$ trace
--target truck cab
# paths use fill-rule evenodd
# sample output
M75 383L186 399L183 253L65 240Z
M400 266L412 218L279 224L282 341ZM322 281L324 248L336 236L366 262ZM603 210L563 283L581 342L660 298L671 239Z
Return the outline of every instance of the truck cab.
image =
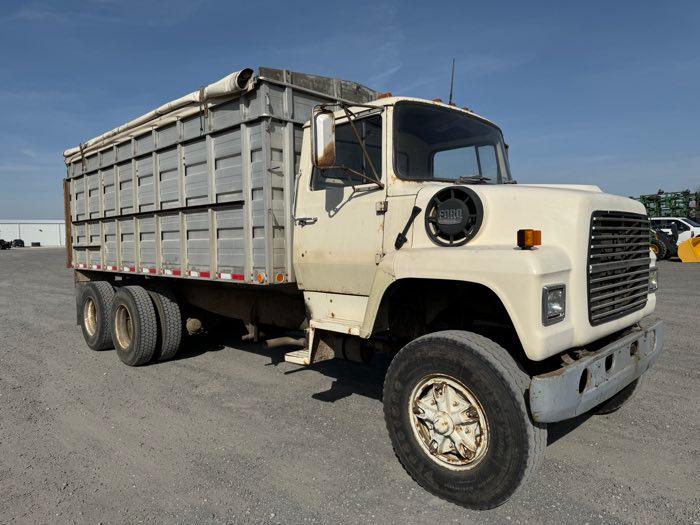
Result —
M391 96L360 106L336 108L319 105L305 129L294 211L294 265L309 317L310 362L317 346L344 348L351 341L387 338L401 349L393 358L384 386L384 411L395 452L409 472L428 490L461 504L477 508L497 505L529 468L526 459L542 445L547 425L594 409L603 414L617 409L635 392L641 375L658 357L663 346L662 323L648 320L656 305L657 273L648 242L649 221L643 205L629 198L606 194L596 186L517 184L511 175L503 133L495 124L471 111L438 102ZM478 471L489 468L498 470L501 482L483 482ZM495 453L512 458L515 468L496 467ZM340 335L314 343L314 332Z
M410 330L429 329L437 323L452 327L465 310L479 316L480 305L499 311L499 320L512 329L528 360L539 362L570 348L584 346L640 321L654 310L655 295L648 282L655 281L655 263L650 256L644 207L631 199L603 193L595 186L514 184L502 132L495 124L465 109L431 101L394 97L332 113L318 110L305 132L296 198L294 263L300 288L304 290L312 325L367 337L384 328L395 333L407 330L390 326L395 317L391 297L401 297L402 309L414 312ZM518 232L539 231L540 245L518 248ZM425 295L426 282L433 291L445 287L445 293ZM474 298L465 305L461 292Z

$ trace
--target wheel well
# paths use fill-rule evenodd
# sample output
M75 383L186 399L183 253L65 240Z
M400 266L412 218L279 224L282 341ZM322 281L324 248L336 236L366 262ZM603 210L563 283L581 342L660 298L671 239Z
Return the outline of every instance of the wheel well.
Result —
M470 282L430 279L403 279L393 282L383 296L375 322L374 333L386 331L400 339L402 344L427 333L450 329L465 330L482 335L500 344L522 363L524 359L524 353L512 321L500 298L488 286Z

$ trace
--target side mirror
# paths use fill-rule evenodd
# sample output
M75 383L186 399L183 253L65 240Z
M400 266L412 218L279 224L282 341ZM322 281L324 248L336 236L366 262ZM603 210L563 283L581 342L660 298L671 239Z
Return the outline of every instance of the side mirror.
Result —
M332 111L322 110L317 110L313 112L311 123L312 145L312 162L315 168L328 168L336 165L335 132L335 119Z

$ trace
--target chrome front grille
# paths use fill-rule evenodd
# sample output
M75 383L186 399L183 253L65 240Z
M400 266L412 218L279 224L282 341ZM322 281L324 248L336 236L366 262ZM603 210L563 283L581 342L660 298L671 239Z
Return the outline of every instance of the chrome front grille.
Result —
M619 212L597 211L592 214L588 255L588 302L589 320L592 325L596 325L613 320L643 308L647 303L650 257L649 246L649 221L646 215Z

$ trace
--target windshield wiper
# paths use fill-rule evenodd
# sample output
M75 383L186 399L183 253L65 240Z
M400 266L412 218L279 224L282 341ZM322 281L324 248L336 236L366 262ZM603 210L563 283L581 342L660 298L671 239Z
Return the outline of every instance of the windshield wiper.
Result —
M456 179L456 182L461 183L481 183L492 180L491 178L478 175L473 176L462 176Z

